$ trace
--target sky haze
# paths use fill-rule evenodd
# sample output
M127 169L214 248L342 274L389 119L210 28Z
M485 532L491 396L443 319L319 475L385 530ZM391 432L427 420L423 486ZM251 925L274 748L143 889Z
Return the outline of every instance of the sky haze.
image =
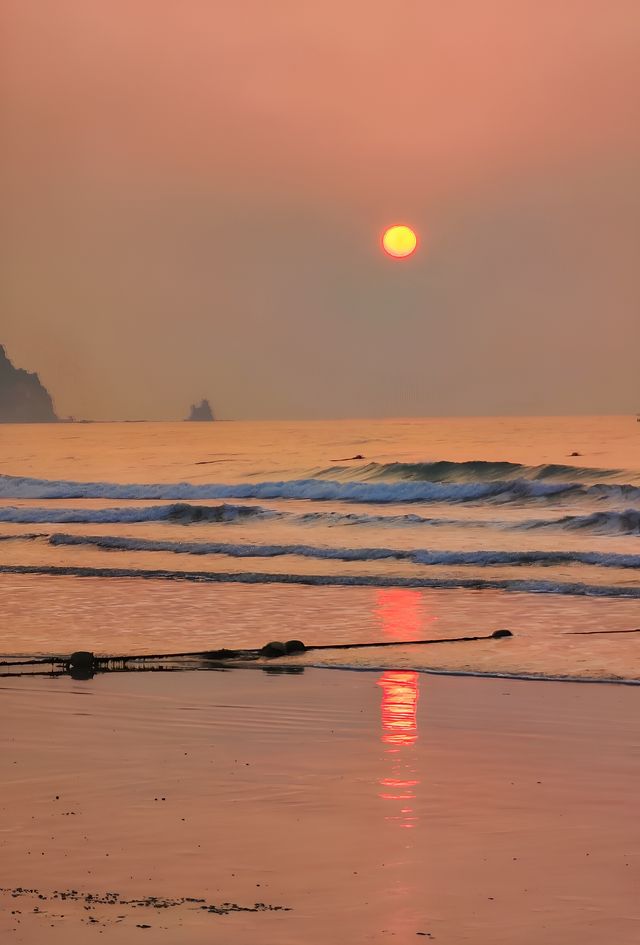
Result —
M190 403L207 396L221 419L474 414L620 413L640 410L637 358L640 342L638 245L640 234L640 4L626 0L462 0L391 3L374 0L238 0L233 4L139 0L6 0L1 13L3 42L1 192L4 206L1 339L14 363L39 373L64 417L173 419L186 415ZM390 260L380 250L381 229L396 221L409 223L420 233L420 251L407 260Z

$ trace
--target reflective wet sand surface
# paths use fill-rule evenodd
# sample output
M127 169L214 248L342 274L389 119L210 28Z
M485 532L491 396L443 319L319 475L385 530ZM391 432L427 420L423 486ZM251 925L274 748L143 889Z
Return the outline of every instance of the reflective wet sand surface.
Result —
M433 940L439 943L589 945L606 941L632 945L640 935L640 829L636 805L640 782L640 692L636 687L434 677L409 671L361 672L309 669L295 675L242 668L226 672L113 674L87 681L20 679L1 680L2 717L0 831L1 941L24 943L138 942L239 945ZM282 906L291 911L210 911L227 903L245 909Z

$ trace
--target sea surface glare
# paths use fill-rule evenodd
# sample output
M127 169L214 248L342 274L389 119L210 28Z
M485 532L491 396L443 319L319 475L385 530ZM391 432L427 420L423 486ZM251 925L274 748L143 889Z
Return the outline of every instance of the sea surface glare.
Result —
M425 647L408 646L308 654L292 661L305 664L640 680L640 633L583 633L640 628L640 426L633 417L580 417L576 418L505 418L253 423L246 422L7 425L0 427L0 652L7 654L64 653L81 648L103 653L138 653L261 645L271 639L300 638L307 643L401 641L488 633L501 626L513 630L513 640Z

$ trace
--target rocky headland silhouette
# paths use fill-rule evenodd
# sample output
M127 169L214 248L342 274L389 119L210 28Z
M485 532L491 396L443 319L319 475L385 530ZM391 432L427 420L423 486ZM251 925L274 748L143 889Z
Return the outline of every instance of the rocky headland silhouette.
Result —
M33 423L54 422L58 421L50 394L42 384L37 374L15 367L9 359L4 347L0 344L0 423Z

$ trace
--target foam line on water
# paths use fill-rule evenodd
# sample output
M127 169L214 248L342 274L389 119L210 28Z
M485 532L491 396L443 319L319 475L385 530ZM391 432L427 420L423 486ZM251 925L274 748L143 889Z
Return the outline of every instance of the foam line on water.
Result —
M392 664L367 665L344 663L305 662L305 667L317 669L357 672L417 672L425 675L458 677L463 678L478 678L501 679L511 681L571 683L640 686L640 679L633 677L611 676L578 676L537 673L515 672L504 672L488 670L466 670L428 667L406 663L396 667ZM299 662L291 663L283 661L282 666L300 665ZM407 641L407 646L411 646L411 641Z
M634 554L571 551L458 551L419 549L408 550L382 547L360 548L332 547L297 544L274 544L211 542L184 542L113 536L74 535L57 532L49 537L50 545L92 546L111 551L156 552L195 555L222 555L240 558L292 556L344 561L357 561L398 560L426 566L457 565L485 567L492 566L509 566L578 564L611 568L634 569L640 568L640 555Z
M119 506L101 509L85 508L60 508L17 506L0 506L0 523L29 524L128 524L166 522L187 525L207 523L235 523L256 518L286 519L301 525L325 524L331 526L347 526L488 528L523 531L532 530L582 531L605 535L640 535L640 510L634 509L599 511L583 515L567 515L553 518L531 519L516 522L496 519L474 519L421 516L415 513L393 514L371 514L355 512L321 511L297 513L250 505L223 504L214 506L196 505L183 502L165 505L143 506Z
M217 584L224 583L326 586L424 588L491 590L501 590L509 592L579 596L640 599L640 586L618 586L594 585L576 582L559 582L539 580L516 580L481 578L462 578L392 577L365 575L318 575L251 572L176 571L163 569L104 568L75 566L0 565L0 573L84 577L89 578L167 580Z

